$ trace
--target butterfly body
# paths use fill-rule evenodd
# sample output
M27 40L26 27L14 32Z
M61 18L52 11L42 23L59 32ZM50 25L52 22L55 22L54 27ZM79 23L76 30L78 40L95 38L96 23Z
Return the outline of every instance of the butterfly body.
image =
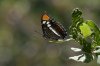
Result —
M64 40L66 38L67 34L67 33L63 26L59 23L50 18L47 14L44 14L42 17L41 21L43 34L43 37L50 40L57 40L61 39Z

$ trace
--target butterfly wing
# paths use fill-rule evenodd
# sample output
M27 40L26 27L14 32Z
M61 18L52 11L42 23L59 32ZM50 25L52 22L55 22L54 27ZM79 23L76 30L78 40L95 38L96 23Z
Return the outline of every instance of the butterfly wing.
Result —
M49 26L48 28L47 25L42 25L43 37L45 37L47 39L53 40L57 40L61 37L57 35L51 30L50 30Z
M43 36L44 37L47 39L53 40L64 39L65 39L67 35L66 31L62 25L55 21L51 19L50 18L47 14L44 14L42 17L41 22L42 26Z
M66 38L67 34L66 30L65 29L60 23L56 22L51 22L52 24L52 29L53 27L60 36L60 39L62 39Z

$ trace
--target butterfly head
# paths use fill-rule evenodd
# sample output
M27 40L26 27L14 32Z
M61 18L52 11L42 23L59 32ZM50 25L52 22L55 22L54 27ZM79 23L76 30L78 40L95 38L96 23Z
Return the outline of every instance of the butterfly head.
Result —
M47 21L51 18L46 14L45 13L42 17L42 20Z
M41 22L43 25L46 25L50 23L50 17L49 16L46 12L42 15Z

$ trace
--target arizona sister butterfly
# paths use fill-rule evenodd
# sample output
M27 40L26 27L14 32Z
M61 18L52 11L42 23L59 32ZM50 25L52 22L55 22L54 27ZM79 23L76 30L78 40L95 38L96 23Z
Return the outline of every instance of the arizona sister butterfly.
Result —
M67 33L64 27L59 23L50 18L48 14L47 15L46 13L42 15L41 20L42 29L43 33L43 37L49 40L64 40L66 38L67 34Z

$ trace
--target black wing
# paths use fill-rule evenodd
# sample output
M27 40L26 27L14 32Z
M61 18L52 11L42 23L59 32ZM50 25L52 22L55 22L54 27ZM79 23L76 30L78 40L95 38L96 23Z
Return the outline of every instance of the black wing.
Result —
M46 21L49 22L49 24L52 26L48 27L48 24L42 24L43 37L45 37L46 39L50 39L51 40L65 39L67 35L66 31L62 25L56 22L53 22L52 20ZM49 29L52 28L53 30ZM56 33L58 33L56 34ZM58 34L58 35L57 35Z
M46 27L48 26L43 24L42 26L43 36L44 37L47 39L53 40L57 40L61 37L57 35L54 33L54 32L49 29L49 27Z
M60 39L65 39L67 35L67 33L65 29L60 23L56 22L51 22L52 28L54 28L59 35L60 35ZM51 21L52 21L52 20L51 19Z

